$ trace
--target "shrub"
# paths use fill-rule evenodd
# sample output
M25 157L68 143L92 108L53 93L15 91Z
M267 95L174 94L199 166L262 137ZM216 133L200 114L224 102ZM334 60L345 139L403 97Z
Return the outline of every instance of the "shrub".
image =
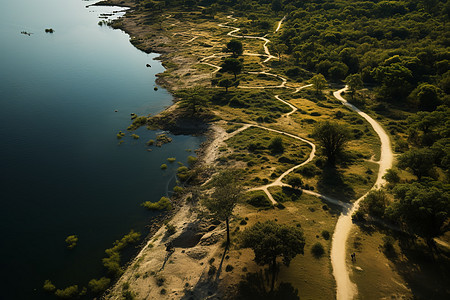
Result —
M65 239L65 240L68 249L72 249L76 246L78 241L78 237L75 235L71 235L69 236Z
M225 269L226 272L230 272L235 268L233 266L229 265L227 265Z
M78 295L78 285L74 285L68 287L63 290L58 289L57 291L56 289L55 295L60 298L67 299L73 298L74 297Z
M271 201L268 198L265 194L257 194L253 196L248 200L248 203L256 207L271 207L272 205Z
M355 222L360 222L365 220L364 213L361 211L359 210L355 212L352 216L352 220Z
M182 193L183 193L184 189L184 188L179 186L175 186L173 189L174 193L178 195Z
M182 166L177 169L177 176L180 181L186 181L188 179L189 175L189 169L187 167L183 166Z
M383 246L385 253L390 254L394 253L395 252L394 245L395 241L393 237L389 236L384 236L383 239Z
M280 153L284 152L284 147L283 142L281 137L276 137L272 139L270 144L269 147L269 148L272 152L273 153Z
M188 156L187 161L190 168L192 168L196 163L198 159L196 157L192 156Z
M176 233L176 227L174 225L170 224L166 224L166 228L168 235L174 235L172 234Z
M330 235L329 231L325 230L324 229L321 233L322 237L326 240L329 240L330 236Z
M312 253L314 257L318 258L322 257L325 252L323 245L320 243L318 242L314 244L311 249L311 253Z
M309 165L302 166L294 172L299 173L305 177L310 178L321 174L321 170L316 166L312 164L307 164Z
M303 182L300 176L296 175L292 175L288 180L288 183L291 187L295 189L295 188L299 188L303 186Z
M172 209L172 205L169 198L165 197L161 197L159 201L153 203L149 201L146 201L140 205L150 210L163 210L165 209L170 210Z
M49 280L45 280L43 287L44 291L49 292L51 293L55 291L56 289L55 285Z
M167 165L165 164L163 164L159 167L163 170L167 169Z
M110 279L106 277L103 277L99 279L93 279L89 281L88 285L90 289L92 292L97 294L101 293L107 289L111 281Z

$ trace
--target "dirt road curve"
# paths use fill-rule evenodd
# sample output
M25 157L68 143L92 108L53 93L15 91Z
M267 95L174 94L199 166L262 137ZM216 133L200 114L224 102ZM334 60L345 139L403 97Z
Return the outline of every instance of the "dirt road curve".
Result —
M351 215L357 210L360 202L367 195L367 193L355 202L351 208L343 211L337 222L333 236L331 250L331 261L333 270L333 274L336 281L337 289L337 300L345 300L354 299L357 294L357 286L350 280L349 271L346 262L346 244L352 225ZM333 93L333 95L345 105L359 114L371 125L379 137L381 142L381 154L379 162L379 169L377 179L372 189L376 189L382 186L386 182L381 178L386 172L386 170L392 167L393 159L393 155L389 137L379 123L353 105L347 102L340 94L348 88L346 87Z

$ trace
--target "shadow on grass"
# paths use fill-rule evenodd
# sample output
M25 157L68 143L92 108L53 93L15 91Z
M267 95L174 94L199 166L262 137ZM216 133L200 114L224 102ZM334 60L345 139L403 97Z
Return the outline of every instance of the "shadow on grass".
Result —
M265 282L268 282L267 278L268 274L263 275L262 270L258 273L249 273L244 280L239 283L238 289L238 293L235 299L244 300L277 300L281 299L286 300L299 300L300 298L298 295L298 290L293 287L290 283L280 283L279 287L272 292L267 291Z
M341 173L337 170L335 166L326 165L323 169L322 173L319 178L317 185L318 191L322 194L339 199L339 200L348 201L352 200L355 196L355 192L351 186L344 182L344 178Z
M394 250L384 251L387 258L393 263L395 268L398 273L407 283L413 294L416 299L450 299L450 275L448 271L450 268L450 250L443 248L436 254L432 254L429 247L423 242L403 234L395 233L391 233L398 241L400 252L399 254Z

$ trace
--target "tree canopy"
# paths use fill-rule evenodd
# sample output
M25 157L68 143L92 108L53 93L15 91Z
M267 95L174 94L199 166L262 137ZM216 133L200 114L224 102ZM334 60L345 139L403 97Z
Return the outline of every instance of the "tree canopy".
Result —
M320 123L314 130L313 134L314 138L318 140L321 146L324 153L327 157L330 164L334 164L336 160L337 155L342 152L346 144L351 138L351 134L347 127L341 124L327 121L326 122Z
M259 222L243 232L242 239L242 247L247 248L251 248L255 254L255 262L260 265L264 265L269 264L272 271L272 280L271 289L273 292L276 274L276 260L280 257L285 265L288 266L293 258L298 254L303 254L305 242L302 230L298 228L285 225L280 225L273 221L267 221L263 223Z

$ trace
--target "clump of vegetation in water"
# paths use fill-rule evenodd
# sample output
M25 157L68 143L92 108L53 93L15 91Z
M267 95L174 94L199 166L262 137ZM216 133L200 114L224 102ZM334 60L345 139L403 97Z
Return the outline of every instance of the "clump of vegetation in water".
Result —
M55 294L57 297L67 299L72 298L79 295L79 292L78 285L72 285L74 286L70 286L62 290L60 289L56 290Z
M111 281L110 279L106 277L103 277L99 279L94 279L90 280L88 285L89 285L90 290L94 293L97 294L103 293L108 287Z
M48 33L54 33L54 30L51 28L47 29L45 29L45 32Z
M128 131L132 131L138 129L138 128L147 124L148 118L145 116L139 116L139 118L136 114L132 114L131 117L131 118L133 121L133 122L127 129Z
M125 136L125 132L124 134L122 131L119 131L118 135L117 133L117 138L120 139Z
M135 134L131 134L131 137L133 137L133 139L139 139L140 138L139 135Z
M167 169L167 165L166 164L162 164L160 168L164 170Z
M146 144L148 146L150 146L154 144L154 140L150 139Z
M189 176L189 169L187 167L183 166L182 166L177 169L177 176L180 181L182 181L182 182L187 180Z
M167 161L171 163L175 162L176 160L176 158L174 157L169 157L171 158L167 158Z
M184 188L179 186L175 186L173 189L173 190L176 195L180 195L182 192L183 194Z
M154 202L146 201L140 205L150 210L162 210L167 209L165 210L170 210L172 209L172 205L168 197L162 197L161 198L158 202Z
M103 264L110 274L116 278L120 276L123 272L123 270L120 266L120 251L130 244L135 243L140 239L141 234L132 230L120 240L115 240L113 247L105 250L107 257L102 259Z
M172 138L169 137L165 134L159 134L161 135L157 135L156 137L157 143L156 141L156 146L160 147L164 144L169 143L172 141Z
M189 167L192 168L196 163L198 159L197 158L197 157L192 156L188 156L187 160L188 162Z
M71 235L69 236L65 239L65 240L68 249L72 249L76 246L78 241L78 237L75 235Z
M49 292L51 293L55 291L56 289L55 285L49 280L45 280L43 287L44 291Z

